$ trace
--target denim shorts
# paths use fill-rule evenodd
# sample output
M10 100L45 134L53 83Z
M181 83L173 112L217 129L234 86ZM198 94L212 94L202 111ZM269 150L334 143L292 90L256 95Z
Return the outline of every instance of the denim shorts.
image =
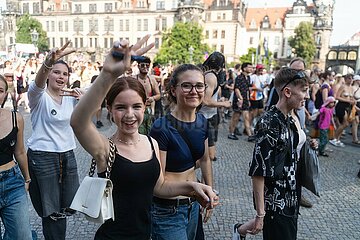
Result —
M155 203L152 204L152 240L194 240L196 235L197 226L199 214L199 204L196 200L193 203L175 206L168 206L162 205Z
M25 188L25 182L18 165L16 165L10 169L0 172L0 216L3 223L5 231L2 239L5 240L17 239L28 240L32 239L32 235L30 226L29 213L29 208L28 201ZM0 237L1 235L1 229L0 231Z
M54 213L60 213L70 206L73 198L79 186L79 180L77 170L77 165L74 153L72 150L62 153L51 152L35 151L28 149L27 156L28 154L29 169L30 175L32 180L29 187L29 191L32 203L36 211L40 217L47 217Z

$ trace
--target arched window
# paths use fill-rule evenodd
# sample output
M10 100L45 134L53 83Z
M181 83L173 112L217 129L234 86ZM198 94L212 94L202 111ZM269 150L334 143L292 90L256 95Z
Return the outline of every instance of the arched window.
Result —
M357 58L357 53L354 51L352 51L348 53L348 60L356 60Z
M347 53L345 51L341 51L340 53L339 51L338 58L340 60L346 60L347 58Z
M275 27L279 29L280 28L282 28L282 22L280 18L279 17L276 21Z
M335 60L337 57L337 52L335 51L330 51L328 55L328 59L331 60Z
M255 19L252 19L250 24L250 28L256 28L257 26L256 27L256 23Z

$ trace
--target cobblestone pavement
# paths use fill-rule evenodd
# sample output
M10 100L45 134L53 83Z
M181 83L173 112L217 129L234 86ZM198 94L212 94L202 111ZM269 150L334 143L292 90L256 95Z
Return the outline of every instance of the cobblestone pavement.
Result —
M329 146L333 151L330 158L320 157L322 189L321 197L317 198L306 190L304 194L315 206L310 209L301 208L298 227L298 239L360 239L360 180L356 176L360 166L357 162L360 160L359 147L350 144L351 136L347 135L344 141L347 147L341 148ZM248 164L252 154L253 144L248 142L243 136L237 141L227 139L227 124L221 123L219 134L219 141L217 145L217 161L213 163L216 189L220 191L221 203L215 210L210 221L204 225L206 240L231 239L232 235L232 225L237 222L244 222L254 216L255 212L253 208L251 188L251 180L248 176ZM86 240L92 239L99 225L87 222L81 214L78 213L68 219L67 239ZM90 164L90 156L79 146L75 151L78 163L79 174L81 179L87 174ZM41 228L41 220L30 205L32 229L36 231L39 239L43 239ZM31 132L30 115L23 112L26 127L25 140L29 137ZM101 130L105 135L110 136L114 130L106 119ZM249 236L248 239L262 239L261 234L257 236Z

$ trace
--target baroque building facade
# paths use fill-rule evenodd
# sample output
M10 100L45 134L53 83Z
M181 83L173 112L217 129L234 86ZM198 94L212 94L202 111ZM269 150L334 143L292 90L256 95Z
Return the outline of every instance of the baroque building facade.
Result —
M318 51L316 55L315 63L321 66L325 61L332 29L332 15L334 0L315 0L309 7L304 0L296 0L292 6L283 8L247 8L242 0L7 0L7 9L11 9L12 14L6 17L14 19L22 14L29 14L41 22L43 28L47 33L49 48L63 45L66 41L71 40L74 47L87 58L100 61L111 46L113 41L119 39L127 39L131 42L135 42L149 32L152 36L150 40L156 44L149 54L152 58L156 54L162 43L162 34L173 26L176 21L196 21L204 28L204 42L214 49L221 52L226 56L227 62L236 62L241 55L246 54L249 47L264 46L266 51L271 51L274 59L288 59L292 52L287 42L288 38L294 34L294 30L301 21L309 21L314 24L315 38ZM8 45L15 42L15 29L12 31L8 31L7 36L3 36L2 45ZM264 53L259 51L260 56Z

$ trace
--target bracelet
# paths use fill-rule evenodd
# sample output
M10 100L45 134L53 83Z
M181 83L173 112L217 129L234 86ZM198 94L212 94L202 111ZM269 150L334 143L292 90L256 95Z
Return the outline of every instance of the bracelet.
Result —
M256 218L264 218L266 214L266 213L262 214L258 215L260 214L256 214Z
M241 98L242 99L238 98L238 101L243 101L243 99Z
M51 67L46 64L46 61L44 61L43 64L46 69L50 70L54 67L52 65Z
M25 183L30 183L31 181L31 179L27 179L26 181L25 179Z

